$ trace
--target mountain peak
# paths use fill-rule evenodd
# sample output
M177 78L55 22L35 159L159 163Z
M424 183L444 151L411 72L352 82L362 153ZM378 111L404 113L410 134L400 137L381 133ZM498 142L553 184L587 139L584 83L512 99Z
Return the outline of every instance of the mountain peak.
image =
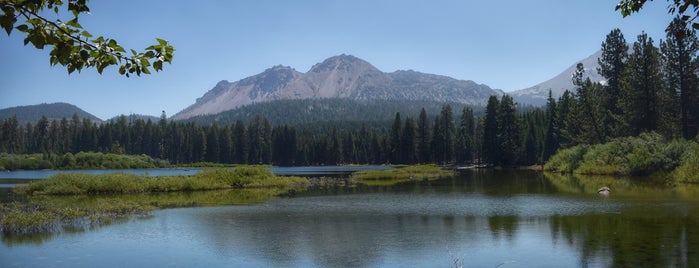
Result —
M328 58L322 62L314 65L309 71L309 73L319 73L333 71L335 70L349 72L353 70L363 70L380 71L368 62L354 56L345 54L340 55Z
M484 104L490 95L502 95L500 91L469 81L458 80L444 76L426 74L413 71L386 73L381 71L368 62L352 55L342 54L325 59L326 60L316 64L306 73L299 72L290 67L279 65L270 68L259 74L232 83L222 81L193 104L174 116L175 120L184 119L199 115L214 114L259 102L289 99L306 99L343 98L357 100L410 100L452 102L468 104Z

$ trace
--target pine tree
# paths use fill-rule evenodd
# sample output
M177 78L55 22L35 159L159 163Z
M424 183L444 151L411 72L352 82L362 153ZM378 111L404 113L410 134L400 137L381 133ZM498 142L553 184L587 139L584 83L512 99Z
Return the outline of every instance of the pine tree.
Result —
M555 154L559 147L559 138L560 134L557 122L558 122L558 110L555 99L552 96L551 90L549 90L549 95L547 100L546 111L546 129L543 146L542 153L542 161L548 161L549 157Z
M401 163L401 157L402 153L400 149L401 149L401 141L402 125L400 113L398 112L396 115L389 133L390 139L390 150L389 148L390 156L390 163Z
M598 73L604 77L606 81L601 97L601 104L606 112L601 114L600 120L602 124L608 127L616 126L621 113L618 103L621 90L621 81L624 74L628 57L628 45L621 31L618 28L613 30L606 36L606 40L602 44L602 53L598 61L599 64ZM619 129L610 129L609 134L615 136L619 136Z
M247 131L245 125L241 120L237 120L233 129L233 139L234 155L233 159L234 163L244 164L247 163L248 157L248 144L249 144Z
M418 163L426 163L431 161L431 151L430 147L431 133L430 121L428 117L424 108L422 108L418 119L417 134L417 147Z
M457 138L457 143L458 145L456 149L457 153L457 161L464 163L472 162L473 152L474 126L474 119L473 110L469 107L464 107L461 114L460 121Z
M577 142L582 143L590 144L605 143L607 135L605 131L606 127L601 120L605 111L600 98L602 94L600 94L602 89L600 83L594 83L588 78L583 79L584 73L584 67L582 63L578 63L573 78L573 83L577 88L574 97L576 101L572 103L571 108L572 117L568 117L574 120L568 123L573 137L577 138Z
M483 121L483 128L482 158L485 162L491 164L500 164L500 144L498 132L498 119L499 117L498 112L500 104L496 96L490 96L486 108L485 115Z
M520 149L521 128L517 117L515 104L511 96L505 94L501 99L498 111L498 139L500 143L500 163L504 165L512 165L518 162L517 155Z
M402 163L405 164L414 164L416 161L416 126L414 121L411 117L407 117L403 128L403 132L401 138L401 143Z
M696 59L699 48L699 42L696 35L696 31L688 28L685 22L679 18L675 18L666 30L667 40L661 43L661 53L664 57L663 62L665 63L664 70L666 85L665 89L661 92L659 112L660 116L661 132L672 136L674 129L680 129L681 135L686 139L691 139L695 137L699 128L699 79L696 74L699 70L699 64Z
M646 131L652 131L657 129L659 120L658 105L659 93L662 89L662 82L660 68L659 53L657 48L653 44L652 38L649 38L646 33L641 33L633 45L633 52L629 57L627 73L623 82L622 91L622 97L619 102L620 107L623 112L623 119L629 130L627 134L630 136L635 136Z

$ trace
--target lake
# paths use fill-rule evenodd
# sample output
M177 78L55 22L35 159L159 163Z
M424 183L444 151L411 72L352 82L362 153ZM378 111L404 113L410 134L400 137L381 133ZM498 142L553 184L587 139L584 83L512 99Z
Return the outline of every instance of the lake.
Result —
M318 188L287 197L244 205L166 209L155 211L152 216L96 227L65 230L52 234L18 237L2 237L0 248L0 267L288 267L447 267L455 264L469 267L699 267L699 189L695 186L666 187L637 182L633 180L607 177L567 177L527 171L488 171L469 171L453 177L437 180L378 187L359 186L351 188L336 187ZM609 197L599 196L595 189L607 185L613 190Z

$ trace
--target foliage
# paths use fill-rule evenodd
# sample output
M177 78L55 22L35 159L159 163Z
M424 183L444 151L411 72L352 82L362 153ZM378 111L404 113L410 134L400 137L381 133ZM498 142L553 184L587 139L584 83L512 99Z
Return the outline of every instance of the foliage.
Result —
M561 150L546 163L545 170L580 174L615 175L645 176L661 172L669 173L677 182L696 182L697 152L699 146L696 142L677 139L668 141L659 134L655 133L644 133L637 137L628 137L614 139L607 143L590 146L586 145L580 145Z
M680 165L676 168L674 173L674 177L678 182L689 183L699 183L699 143L695 142L690 142L688 147L685 150L681 157L681 161Z
M668 7L668 14L677 14L680 19L685 23L693 22L699 15L699 2L695 0L667 0L672 3ZM620 11L623 17L627 17L633 13L638 12L642 9L644 5L648 0L620 0L618 4L616 5L615 10ZM691 14L686 15L685 13L691 8L697 15ZM694 22L691 26L695 29L699 29L699 23Z
M0 26L10 35L15 29L25 34L24 45L31 43L36 49L42 49L46 46L52 46L53 48L50 53L50 61L51 65L59 64L66 67L69 73L76 71L80 72L84 68L96 68L100 75L106 67L113 65L119 65L119 73L128 77L134 73L139 76L143 73L151 74L150 67L156 71L161 71L164 63L171 63L173 57L174 49L165 39L156 38L157 43L146 48L144 53L131 49L130 54L115 40L101 36L95 37L81 26L79 22L79 15L89 14L90 10L87 4L88 0L45 0L35 1L13 0L2 0L0 4ZM50 20L43 14L48 11L54 11L56 16L64 15L66 11L71 18L67 20ZM66 10L60 10L67 2Z
M588 145L578 145L565 149L559 150L556 154L552 156L549 160L544 166L544 171L555 171L568 173L572 173L577 169L581 162L589 147Z

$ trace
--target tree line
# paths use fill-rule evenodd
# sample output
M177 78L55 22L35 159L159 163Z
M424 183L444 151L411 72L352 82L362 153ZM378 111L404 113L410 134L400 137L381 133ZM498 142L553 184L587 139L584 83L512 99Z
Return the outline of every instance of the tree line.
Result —
M314 125L273 125L264 116L256 116L246 123L240 120L230 124L199 125L192 122L167 121L165 115L156 121L122 116L113 121L99 124L77 116L50 121L43 116L36 124L19 124L15 116L2 121L0 135L0 152L19 154L39 153L56 154L87 152L144 155L167 160L172 164L202 162L290 165L382 164L390 163L397 164L436 163L444 164L481 162L482 147L482 118L474 116L472 108L465 106L457 118L449 104L443 106L439 114L431 117L423 108L417 117L403 116L397 112L392 124L384 126L373 124L357 124L353 122L325 122L322 129ZM512 141L513 146L530 142L532 152L525 152L524 147L517 149L517 156L502 164L537 163L543 137L542 125L545 121L544 114L538 109L518 115L510 97L503 97L503 106L509 106L507 118L519 122L533 122L522 127L539 134L523 135L521 141ZM519 134L513 134L513 139L517 139Z

